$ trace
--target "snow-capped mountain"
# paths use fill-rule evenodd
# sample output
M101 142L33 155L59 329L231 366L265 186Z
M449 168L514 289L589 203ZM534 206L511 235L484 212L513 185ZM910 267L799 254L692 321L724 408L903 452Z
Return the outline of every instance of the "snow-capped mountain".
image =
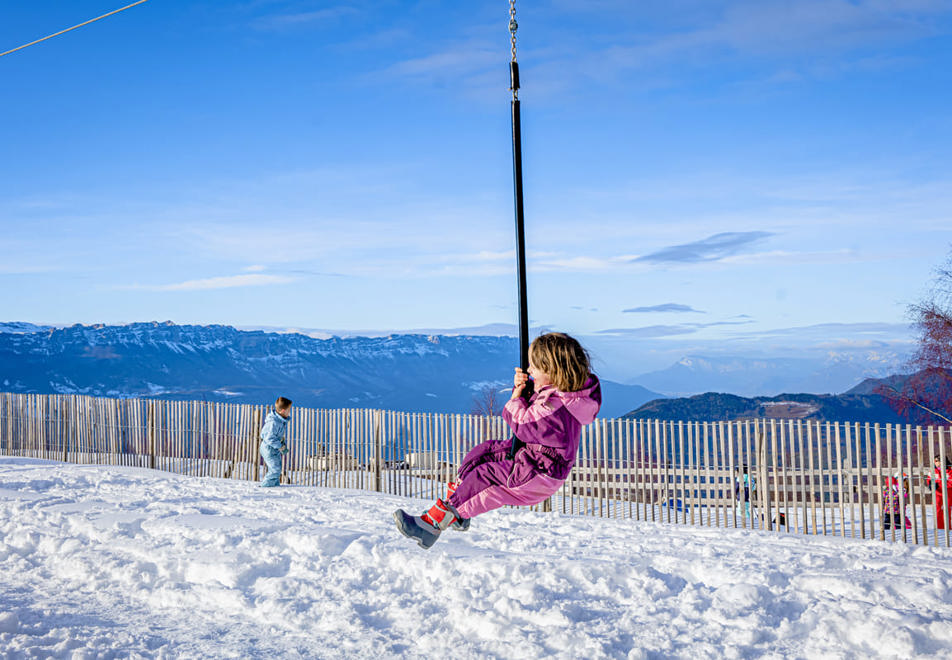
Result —
M904 358L898 352L882 348L860 352L828 353L815 357L779 358L717 357L687 356L666 369L644 374L630 381L671 396L688 396L705 392L723 392L743 396L771 396L786 392L803 392L828 393L843 392L866 378L887 376L899 370Z
M516 338L487 336L401 335L318 339L301 334L238 330L229 326L195 326L152 322L116 326L78 325L61 328L39 327L32 333L23 328L7 331L0 325L0 391L47 393L74 393L116 397L151 397L262 403L282 394L307 407L369 407L424 412L472 412L475 398L489 385L503 390L510 385L513 365L519 360ZM637 386L606 383L603 416L618 416L660 395Z
M0 322L0 333L30 333L39 332L52 329L52 326L40 325L24 322Z

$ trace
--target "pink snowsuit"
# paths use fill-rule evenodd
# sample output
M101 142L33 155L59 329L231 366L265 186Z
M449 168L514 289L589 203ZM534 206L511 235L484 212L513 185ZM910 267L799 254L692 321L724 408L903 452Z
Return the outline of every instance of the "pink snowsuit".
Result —
M903 492L900 498L900 488L899 479L890 476L883 490L883 523L885 529L898 529L900 525L900 521L905 517L905 529L911 529L911 520L905 513L901 504L909 504L909 493L904 480L903 487Z
M533 505L543 501L556 492L568 476L576 461L582 427L593 421L601 405L601 394L598 380L593 374L580 391L562 392L549 385L534 393L528 403L522 398L512 399L505 406L503 416L518 439L526 444L510 460L508 456L513 440L487 441L479 444L466 455L458 471L459 482L455 491L447 500L463 518L470 518L505 505Z

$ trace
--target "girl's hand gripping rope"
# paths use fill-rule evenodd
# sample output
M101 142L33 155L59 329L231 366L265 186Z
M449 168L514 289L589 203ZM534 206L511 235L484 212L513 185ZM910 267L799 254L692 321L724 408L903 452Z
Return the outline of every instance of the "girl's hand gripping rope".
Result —
M528 400L532 393L533 384L529 379L528 374L519 367L515 367L514 385L511 397L512 400L522 397ZM507 457L514 460L516 453L525 445L522 441L514 435L511 439L511 446Z
M518 367L516 367L515 370L513 391L512 392L511 399L516 399L522 396L527 385L531 387L528 374Z

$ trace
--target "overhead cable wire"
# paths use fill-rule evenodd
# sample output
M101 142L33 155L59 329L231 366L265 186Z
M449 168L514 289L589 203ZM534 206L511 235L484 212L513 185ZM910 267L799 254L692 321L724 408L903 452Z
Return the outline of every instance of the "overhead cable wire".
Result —
M100 20L107 17L118 13L143 3L148 0L138 0L138 1L100 16L42 38L1 53L0 56L1 57L49 39Z

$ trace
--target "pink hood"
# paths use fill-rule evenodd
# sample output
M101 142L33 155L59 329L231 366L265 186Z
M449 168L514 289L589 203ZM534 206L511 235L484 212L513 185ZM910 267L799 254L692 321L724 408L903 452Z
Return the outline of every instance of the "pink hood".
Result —
M574 392L558 392L554 394L561 399L567 411L583 426L590 424L595 418L600 409L602 400L599 380L595 375L591 375L583 388Z

